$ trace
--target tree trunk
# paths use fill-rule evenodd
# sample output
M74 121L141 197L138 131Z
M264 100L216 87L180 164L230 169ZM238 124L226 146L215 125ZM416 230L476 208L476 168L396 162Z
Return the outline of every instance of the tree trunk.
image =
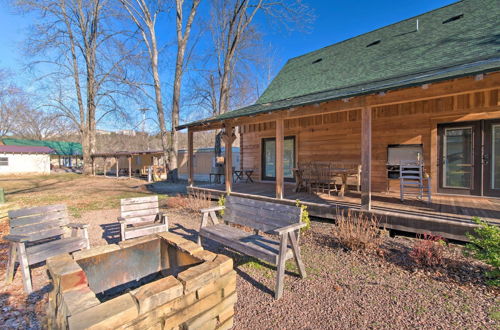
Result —
M177 54L173 90L171 128L171 146L169 150L170 176L173 182L178 181L178 133L175 128L179 125L180 102L182 77L186 45L188 41L192 25L200 0L193 0L188 19L183 34L183 1L177 0L176 3L176 14L177 50Z
M165 123L165 118L162 100L161 88L161 84L159 75L158 70L158 55L157 44L154 27L150 26L151 41L152 45L151 50L151 59L155 93L155 98L157 111L157 115L159 123L160 131L164 162L165 167L170 167L171 166L169 154L169 147L168 134ZM168 159L168 165L166 164Z
M182 68L184 59L184 55L185 45L181 40L178 44L178 49L176 62L175 73L173 88L172 115L171 142L171 147L169 151L170 175L173 182L176 182L178 179L178 163L177 159L178 151L178 133L175 128L179 125L180 101L181 90Z

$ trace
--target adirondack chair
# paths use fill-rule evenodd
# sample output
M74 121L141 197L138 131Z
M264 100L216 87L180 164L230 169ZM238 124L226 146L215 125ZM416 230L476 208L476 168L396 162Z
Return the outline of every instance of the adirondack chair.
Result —
M159 212L158 196L151 196L149 197L145 197L121 199L121 215L118 219L120 226L121 240L124 240L146 235L155 233L168 231L168 221L167 216Z
M301 220L301 208L292 206L232 196L228 196L225 205L201 210L203 215L197 244L202 244L202 238L210 239L239 252L243 254L264 260L277 266L277 272L275 292L275 298L279 299L283 293L285 264L288 259L294 258L301 277L306 278L306 272L302 261L298 244L299 230L306 225ZM230 223L252 228L253 234L229 225ZM223 219L224 223L220 223L215 212L224 209ZM259 232L280 236L278 240L268 236L259 235ZM210 217L214 225L207 224Z
M68 213L66 205L54 205L21 209L8 212L10 228L10 234L2 238L10 243L10 247L6 278L6 283L11 283L14 276L15 263L18 262L22 270L24 288L27 293L32 293L32 284L29 266L44 261L48 258L54 256L64 253L69 253L83 249L88 249L90 246L87 229L88 224L73 223L69 223ZM65 227L72 230L68 238L69 230L65 232Z

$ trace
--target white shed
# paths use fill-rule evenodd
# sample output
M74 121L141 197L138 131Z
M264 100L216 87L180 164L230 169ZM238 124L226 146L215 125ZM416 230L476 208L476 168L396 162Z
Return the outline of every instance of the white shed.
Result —
M0 175L15 174L25 174L29 173L36 174L50 174L50 154L54 152L51 148L47 147L27 146L12 146L0 145Z

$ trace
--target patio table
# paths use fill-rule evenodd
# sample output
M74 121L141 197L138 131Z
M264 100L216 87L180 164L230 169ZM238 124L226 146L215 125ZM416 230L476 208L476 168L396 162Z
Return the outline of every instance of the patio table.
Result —
M340 190L338 193L338 197L343 197L348 190L347 181L349 175L353 175L358 173L357 169L349 168L332 168L329 170L330 176L340 176L342 181ZM296 184L294 190L295 192L299 192L303 189L307 190L307 184L304 178L304 170L299 168L293 168L292 170L295 176L296 180ZM308 180L311 181L311 179Z
M348 176L351 175L357 174L357 169L347 168L333 168L335 169L330 169L330 174L333 176L340 176L342 180L342 182L340 190L338 193L338 197L343 197L348 190L347 181Z

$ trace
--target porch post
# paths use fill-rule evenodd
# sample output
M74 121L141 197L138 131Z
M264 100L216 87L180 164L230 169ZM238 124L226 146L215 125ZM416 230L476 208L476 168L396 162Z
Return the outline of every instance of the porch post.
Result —
M115 161L116 175L117 179L119 176L119 157L115 157Z
M276 145L275 149L276 153L275 157L276 169L276 199L283 199L284 183L284 120L279 118L276 122Z
M188 161L187 159L188 167L188 184L191 188L193 185L194 168L193 157L193 132L192 130L188 128Z
M232 145L235 139L234 126L229 125L225 127L225 131L222 138L225 144L225 178L226 194L230 195L232 188Z
M371 210L371 162L372 140L372 123L372 114L371 107L363 107L361 114L361 161L362 165L361 180L361 209L366 210Z
M132 174L131 170L132 172L131 160L132 158L130 154L127 158L128 158L129 175L129 180L132 176Z
M243 151L243 126L239 126L240 144L239 154L240 158L240 171L242 171L244 170L243 159L244 161L243 154L244 154Z

